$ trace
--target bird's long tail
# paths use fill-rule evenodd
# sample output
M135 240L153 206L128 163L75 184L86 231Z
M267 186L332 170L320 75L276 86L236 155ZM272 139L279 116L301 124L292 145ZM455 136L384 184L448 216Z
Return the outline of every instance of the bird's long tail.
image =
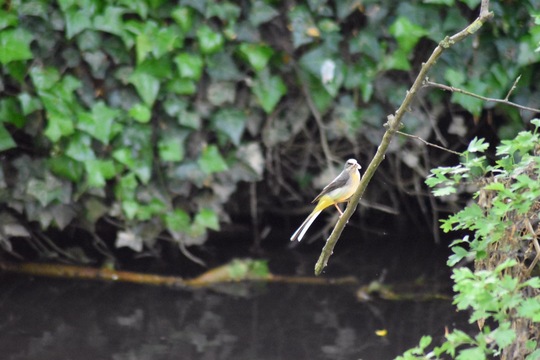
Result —
M318 209L319 205L314 210L304 221L291 237L290 239L291 241L295 241L296 240L301 241L307 231L313 222L322 211L324 209Z

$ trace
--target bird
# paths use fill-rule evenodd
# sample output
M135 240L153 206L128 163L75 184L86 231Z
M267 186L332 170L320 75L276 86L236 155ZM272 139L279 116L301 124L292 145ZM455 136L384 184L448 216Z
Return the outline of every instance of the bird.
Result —
M348 159L345 164L343 171L331 182L327 186L323 188L322 192L311 202L313 203L318 202L314 209L295 232L293 234L290 239L292 242L296 240L301 241L310 226L321 212L328 207L334 205L342 217L343 213L337 204L348 200L355 192L359 185L361 177L360 172L361 167L355 159Z

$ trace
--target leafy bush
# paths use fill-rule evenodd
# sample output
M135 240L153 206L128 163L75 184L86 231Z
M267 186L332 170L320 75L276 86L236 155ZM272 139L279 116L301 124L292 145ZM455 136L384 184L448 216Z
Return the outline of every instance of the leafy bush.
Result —
M495 164L491 166L483 153L490 147L483 139L473 139L464 155L460 165L434 169L426 182L440 195L458 192L465 185L475 184L479 190L475 193L476 201L442 222L444 231L466 231L471 233L452 243L453 255L449 257L448 265L454 267L453 274L455 295L454 302L459 310L470 310L469 321L478 324L481 329L474 337L456 329L446 335L446 341L426 354L426 349L431 343L431 337L423 338L418 347L410 350L398 359L439 359L445 353L457 359L486 359L489 355L500 356L504 359L538 359L540 355L540 278L534 274L538 274L540 254L538 240L540 232L538 212L540 208L540 161L539 150L540 136L538 132L540 120L531 121L536 127L534 131L522 131L513 140L505 140L497 147ZM466 260L474 261L474 271L465 266L457 266Z
M184 0L177 2L162 0L133 1L75 0L15 0L3 3L0 10L0 90L0 148L5 158L0 174L0 191L3 207L0 244L10 251L11 239L51 229L82 228L92 234L104 220L117 226L116 245L138 250L155 247L157 237L165 236L182 248L203 244L208 230L218 230L221 222L230 219L224 208L242 182L262 181L265 167L271 172L265 182L267 201L289 200L292 177L306 185L323 165L323 145L297 146L321 137L329 141L328 157L368 157L378 143L387 108L398 104L426 44L438 41L445 35L461 28L480 1L385 2L375 1L316 1L283 3L269 0L250 0L245 2ZM525 1L517 10L514 4L493 4L497 19L494 26L479 37L483 50L479 55L467 44L444 56L445 73L433 74L433 79L491 96L503 96L519 73L524 76L512 96L524 103L538 98L538 73L532 70L539 60L535 53L540 34L532 25L529 14L534 2ZM522 127L520 114L512 108L491 106L457 94L450 95L453 104L441 111L441 94L431 92L422 106L434 114L459 113L447 127L464 138L475 123L463 124L461 114L477 118L482 110L495 111L502 120L500 134L509 134ZM425 171L419 160L423 148L409 143L387 174L400 176L401 162L419 174ZM440 129L428 120L432 115L416 109L406 121L406 131L429 138ZM370 192L374 200L386 201L388 186ZM415 175L415 180L400 191L414 190L421 178ZM53 248L38 236L39 243L50 252ZM301 165L311 158L317 159L312 166ZM322 121L311 127L314 117Z

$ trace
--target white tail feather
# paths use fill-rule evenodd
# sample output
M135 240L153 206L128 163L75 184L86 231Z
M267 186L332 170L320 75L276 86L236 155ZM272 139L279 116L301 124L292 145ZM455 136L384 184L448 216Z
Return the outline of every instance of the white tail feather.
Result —
M296 240L301 241L307 231L313 222L322 211L323 210L320 210L309 215L306 219L295 232L291 237L290 240L292 241Z

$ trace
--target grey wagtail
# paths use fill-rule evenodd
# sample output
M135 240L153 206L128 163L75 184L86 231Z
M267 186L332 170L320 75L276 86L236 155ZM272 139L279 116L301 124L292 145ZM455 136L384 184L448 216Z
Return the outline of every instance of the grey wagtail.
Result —
M297 240L301 241L310 226L320 213L326 208L333 205L337 208L341 216L343 213L337 204L348 200L354 193L358 187L361 178L359 170L361 167L355 159L349 159L345 164L343 171L329 184L321 192L312 202L318 202L315 208L290 238L291 241Z

